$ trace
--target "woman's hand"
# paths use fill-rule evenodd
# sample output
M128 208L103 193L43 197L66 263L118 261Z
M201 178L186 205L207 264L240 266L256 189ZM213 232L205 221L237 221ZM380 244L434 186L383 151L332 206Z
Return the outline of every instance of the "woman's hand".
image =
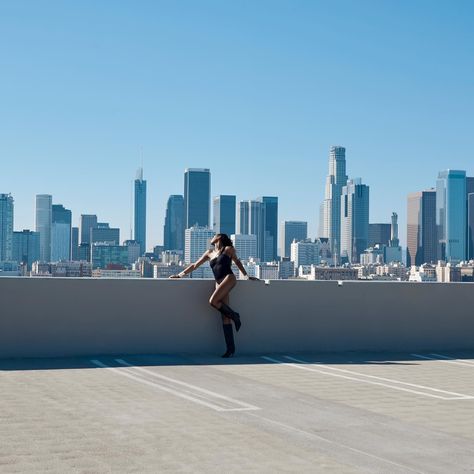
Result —
M179 274L176 274L169 276L169 279L179 279L181 278Z
M260 279L256 277L252 276L247 276L247 279L253 281L260 281Z

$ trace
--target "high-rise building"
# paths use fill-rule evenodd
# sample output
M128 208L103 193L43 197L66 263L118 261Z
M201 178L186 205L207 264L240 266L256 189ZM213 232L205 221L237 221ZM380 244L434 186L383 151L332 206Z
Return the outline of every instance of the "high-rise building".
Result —
M474 259L474 177L466 177L466 199L467 223L466 246L466 258L470 260Z
M274 261L277 259L278 237L278 197L274 196L264 196L258 199L264 204L264 261Z
M348 177L346 173L346 169L345 148L340 146L331 146L329 157L329 172L326 179L325 194L322 209L323 213L322 224L322 231L320 237L328 238L329 240L332 253L336 256L341 254L341 201L342 189L347 183Z
M320 257L320 243L317 239L314 243L309 239L302 240L298 241L294 240L290 246L291 256L291 260L294 264L295 268L297 268L301 265L306 265L319 264L321 260Z
M402 263L402 249L399 244L398 221L398 214L393 211L391 219L391 237L388 246L385 246L384 251L384 259L385 263L392 263L397 262Z
M128 252L130 248L126 245L116 245L112 243L100 242L92 243L91 250L91 261L93 269L100 268L106 268L111 265L118 265L124 268L129 265L129 257Z
M189 264L194 262L200 258L206 250L210 248L210 241L214 235L214 231L208 227L193 226L185 230L185 263Z
M167 204L164 231L164 250L175 250L184 251L184 199L182 195L171 195L168 200Z
M51 244L52 222L52 196L46 194L36 195L36 230L40 235L40 260L44 262L51 262Z
M28 230L24 230L22 231L13 232L13 261L20 263L26 264L29 271L32 267L32 263L40 259L40 233Z
M438 255L439 259L450 262L462 261L465 257L467 228L466 223L466 172L462 170L447 170L439 172L436 189L436 216L438 247Z
M250 233L249 226L249 205L250 201L240 201L238 207L237 233L241 235L246 235Z
M77 227L72 227L71 238L71 260L76 261L78 260L79 248L79 228Z
M145 253L146 249L146 198L147 182L143 178L143 169L139 167L134 184L134 238L140 245L140 252L142 256Z
M278 197L261 197L255 200L243 201L239 203L239 227L241 235L250 234L255 235L257 239L257 257L262 261L271 261L276 260L277 254L276 250L277 240L278 218Z
M412 193L408 195L407 204L407 267L414 265L419 266L425 263L433 263L437 261L436 215L436 191L433 189Z
M81 244L90 244L91 233L91 229L97 227L97 215L92 215L82 214L80 224Z
M391 223L370 223L369 226L368 243L368 247L373 247L376 245L388 245L389 241L391 237Z
M303 221L283 221L281 224L281 248L280 253L281 257L288 258L291 256L291 244L294 240L299 241L303 241L307 239L307 222Z
M208 227L210 224L210 169L189 168L185 170L184 181L184 203L185 229L195 226Z
M214 235L214 231L208 227L193 226L185 230L185 263L187 264L192 263L199 259L206 250L210 248L210 241ZM192 278L208 278L212 277L212 270L207 262L192 273Z
M236 224L236 195L221 195L213 198L213 228L216 233L223 233L228 235L235 234Z
M368 240L369 218L369 187L359 179L350 179L342 189L341 204L341 258L347 258L349 263L354 263L359 262L360 256L367 248Z
M237 254L238 258L243 261L247 261L251 259L257 257L257 236L250 234L232 234L231 239Z
M51 243L51 262L67 261L71 261L71 236L72 216L72 212L60 204L52 204L52 220Z
M120 228L111 228L109 223L98 222L97 225L90 230L90 243L93 244L99 242L103 242L114 245L119 245L120 241Z
M13 237L14 215L14 202L13 197L9 194L0 194L0 261L11 261L13 256Z

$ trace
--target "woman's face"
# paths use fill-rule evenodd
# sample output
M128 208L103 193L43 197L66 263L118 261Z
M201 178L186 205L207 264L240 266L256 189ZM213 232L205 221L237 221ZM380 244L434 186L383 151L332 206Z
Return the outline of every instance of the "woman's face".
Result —
M219 235L215 235L211 241L211 244L218 248L219 247L219 243L221 238Z

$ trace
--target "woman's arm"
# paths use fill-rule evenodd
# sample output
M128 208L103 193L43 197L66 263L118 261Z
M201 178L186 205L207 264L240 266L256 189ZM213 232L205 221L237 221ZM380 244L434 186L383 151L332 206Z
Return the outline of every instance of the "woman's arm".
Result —
M238 268L241 273L248 279L253 280L258 280L258 278L254 277L249 277L243 265L237 255L235 248L231 247L230 246L229 254L232 260Z
M181 278L197 269L200 266L208 260L209 260L209 250L207 250L196 262L189 265L181 272L178 274L173 275L168 278Z

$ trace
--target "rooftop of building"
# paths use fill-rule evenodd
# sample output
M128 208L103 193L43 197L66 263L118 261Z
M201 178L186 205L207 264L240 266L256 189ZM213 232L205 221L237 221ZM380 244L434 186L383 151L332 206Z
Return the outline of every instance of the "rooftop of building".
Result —
M270 472L453 473L470 471L474 463L474 428L472 423L474 408L474 352L459 352L411 354L359 353L330 354L306 353L273 354L269 353L237 357L226 362L216 356L198 355L97 356L65 359L12 359L0 361L0 374L2 390L0 472L95 472Z

